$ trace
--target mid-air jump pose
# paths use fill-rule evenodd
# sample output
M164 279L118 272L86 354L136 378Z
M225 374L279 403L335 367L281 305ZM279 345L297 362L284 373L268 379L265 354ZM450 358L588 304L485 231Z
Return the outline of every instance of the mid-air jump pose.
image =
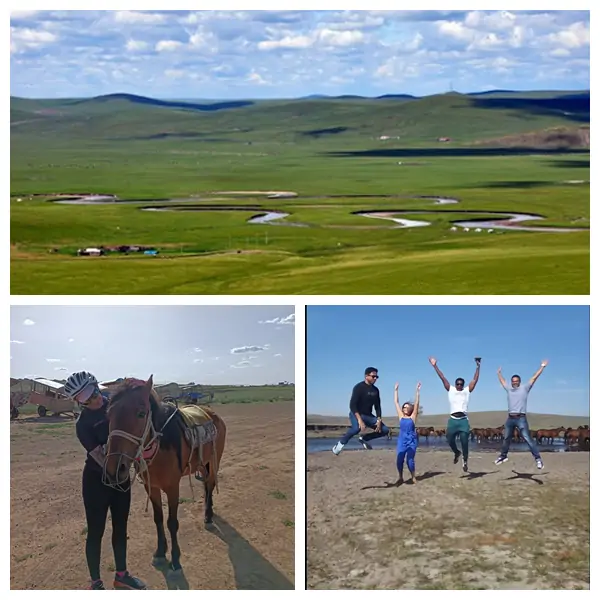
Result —
M502 375L501 368L498 369L498 377L502 387L507 391L508 409L508 416L505 424L504 433L504 440L501 452L495 462L496 465L500 465L508 460L507 456L515 428L519 430L522 437L528 445L535 460L538 469L543 469L543 463L538 448L531 436L526 414L527 408L527 401L530 390L547 365L549 361L543 360L540 367L528 382L523 387L521 384L521 378L518 374L511 377L511 387L509 388L506 381Z
M446 437L449 444L454 453L454 464L457 463L461 455L456 443L457 434L460 438L462 451L463 461L462 467L464 472L468 471L468 448L470 432L470 426L467 413L470 394L474 390L479 378L480 366L481 358L475 358L476 366L476 370L473 378L466 389L464 378L457 378L453 387L448 381L437 365L437 360L431 356L429 361L442 381L444 387L447 391L450 405L450 415L447 426Z

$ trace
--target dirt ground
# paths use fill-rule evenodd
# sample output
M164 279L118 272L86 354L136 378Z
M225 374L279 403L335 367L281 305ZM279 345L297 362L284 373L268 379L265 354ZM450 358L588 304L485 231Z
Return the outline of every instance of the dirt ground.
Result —
M150 565L156 545L156 534L151 505L145 514L145 493L142 485L136 482L133 487L129 524L128 569L145 581L150 589L294 589L294 402L276 403L213 405L216 412L224 418L227 426L227 438L219 475L219 493L214 495L215 527L206 530L203 522L204 504L202 483L193 479L195 501L192 501L188 478L182 479L179 512L179 542L182 554L183 576L172 580ZM81 495L81 474L86 454L76 438L73 419L22 417L11 423L11 589L84 589L89 579L85 557L86 526ZM104 536L102 554L102 576L111 590L114 565L109 522ZM166 521L166 498L163 493L163 506Z
M495 453L473 452L469 459L470 474L464 475L460 463L454 466L451 451L417 451L417 484L390 485L397 480L394 450L344 451L337 457L330 452L310 453L307 462L308 513L307 518L307 571L308 589L590 589L590 516L589 453L543 453L545 469L538 472L530 453L512 453L504 465L494 466Z

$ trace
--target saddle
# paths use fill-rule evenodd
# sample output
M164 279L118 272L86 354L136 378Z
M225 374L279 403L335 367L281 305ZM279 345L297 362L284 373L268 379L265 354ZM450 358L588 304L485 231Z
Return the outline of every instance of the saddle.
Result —
M217 431L215 425L210 416L204 409L199 406L193 405L187 405L179 409L186 426L185 435L186 439L190 445L191 451L188 463L189 468L194 451L198 451L199 466L201 465L202 449L203 445L211 442L215 440L217 436ZM195 477L199 480L203 480L201 471L196 471Z

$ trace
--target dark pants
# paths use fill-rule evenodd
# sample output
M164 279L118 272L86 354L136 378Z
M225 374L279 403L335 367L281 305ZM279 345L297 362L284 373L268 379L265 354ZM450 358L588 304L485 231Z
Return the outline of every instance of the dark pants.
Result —
M519 430L522 437L528 445L532 454L535 459L541 459L537 445L533 440L530 433L528 422L526 416L516 417L509 416L505 424L504 436L504 440L501 452L501 456L505 458L507 456L514 433L515 428Z
M350 426L345 434L340 441L345 446L351 438L360 433L360 428L355 413L349 412ZM364 435L363 438L366 442L376 438L388 435L389 429L386 425L381 422L381 433L374 432ZM361 414L361 417L367 427L375 430L377 418L373 416Z
M460 454L456 442L457 434L460 438L463 460L468 461L470 426L468 418L459 419L449 418L447 425L446 436L448 442L456 457Z
M100 580L100 563L102 538L104 533L109 508L111 513L112 525L112 543L115 561L115 571L126 571L127 526L131 497L131 491L124 492L116 490L107 486L102 483L102 473L86 465L83 471L82 484L82 491L87 523L86 557L90 574L92 580Z

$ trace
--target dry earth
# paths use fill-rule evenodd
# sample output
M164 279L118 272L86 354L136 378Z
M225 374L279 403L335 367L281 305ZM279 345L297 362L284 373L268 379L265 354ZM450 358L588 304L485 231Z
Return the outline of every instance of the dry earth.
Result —
M451 451L417 451L418 483L392 487L397 477L394 450L346 451L337 457L330 452L309 454L307 461L307 554L308 589L590 589L590 516L589 453L544 453L545 470L537 471L530 453L512 453L508 462L496 468L493 453L473 452L469 461L471 472L466 476L459 465L453 465Z
M183 577L171 580L150 564L156 545L156 533L151 506L145 514L145 492L139 483L134 484L129 524L128 569L148 583L150 589L294 589L294 402L277 403L213 405L228 427L226 444L219 476L219 494L214 495L215 529L205 529L203 521L204 502L202 483L193 480L196 501L192 501L188 478L182 479L179 513L179 541L182 553ZM81 476L85 453L75 436L73 419L25 417L11 422L11 589L82 589L88 584L88 573L84 553L86 526L81 495ZM111 588L114 566L109 523L104 536L102 554L102 575Z

